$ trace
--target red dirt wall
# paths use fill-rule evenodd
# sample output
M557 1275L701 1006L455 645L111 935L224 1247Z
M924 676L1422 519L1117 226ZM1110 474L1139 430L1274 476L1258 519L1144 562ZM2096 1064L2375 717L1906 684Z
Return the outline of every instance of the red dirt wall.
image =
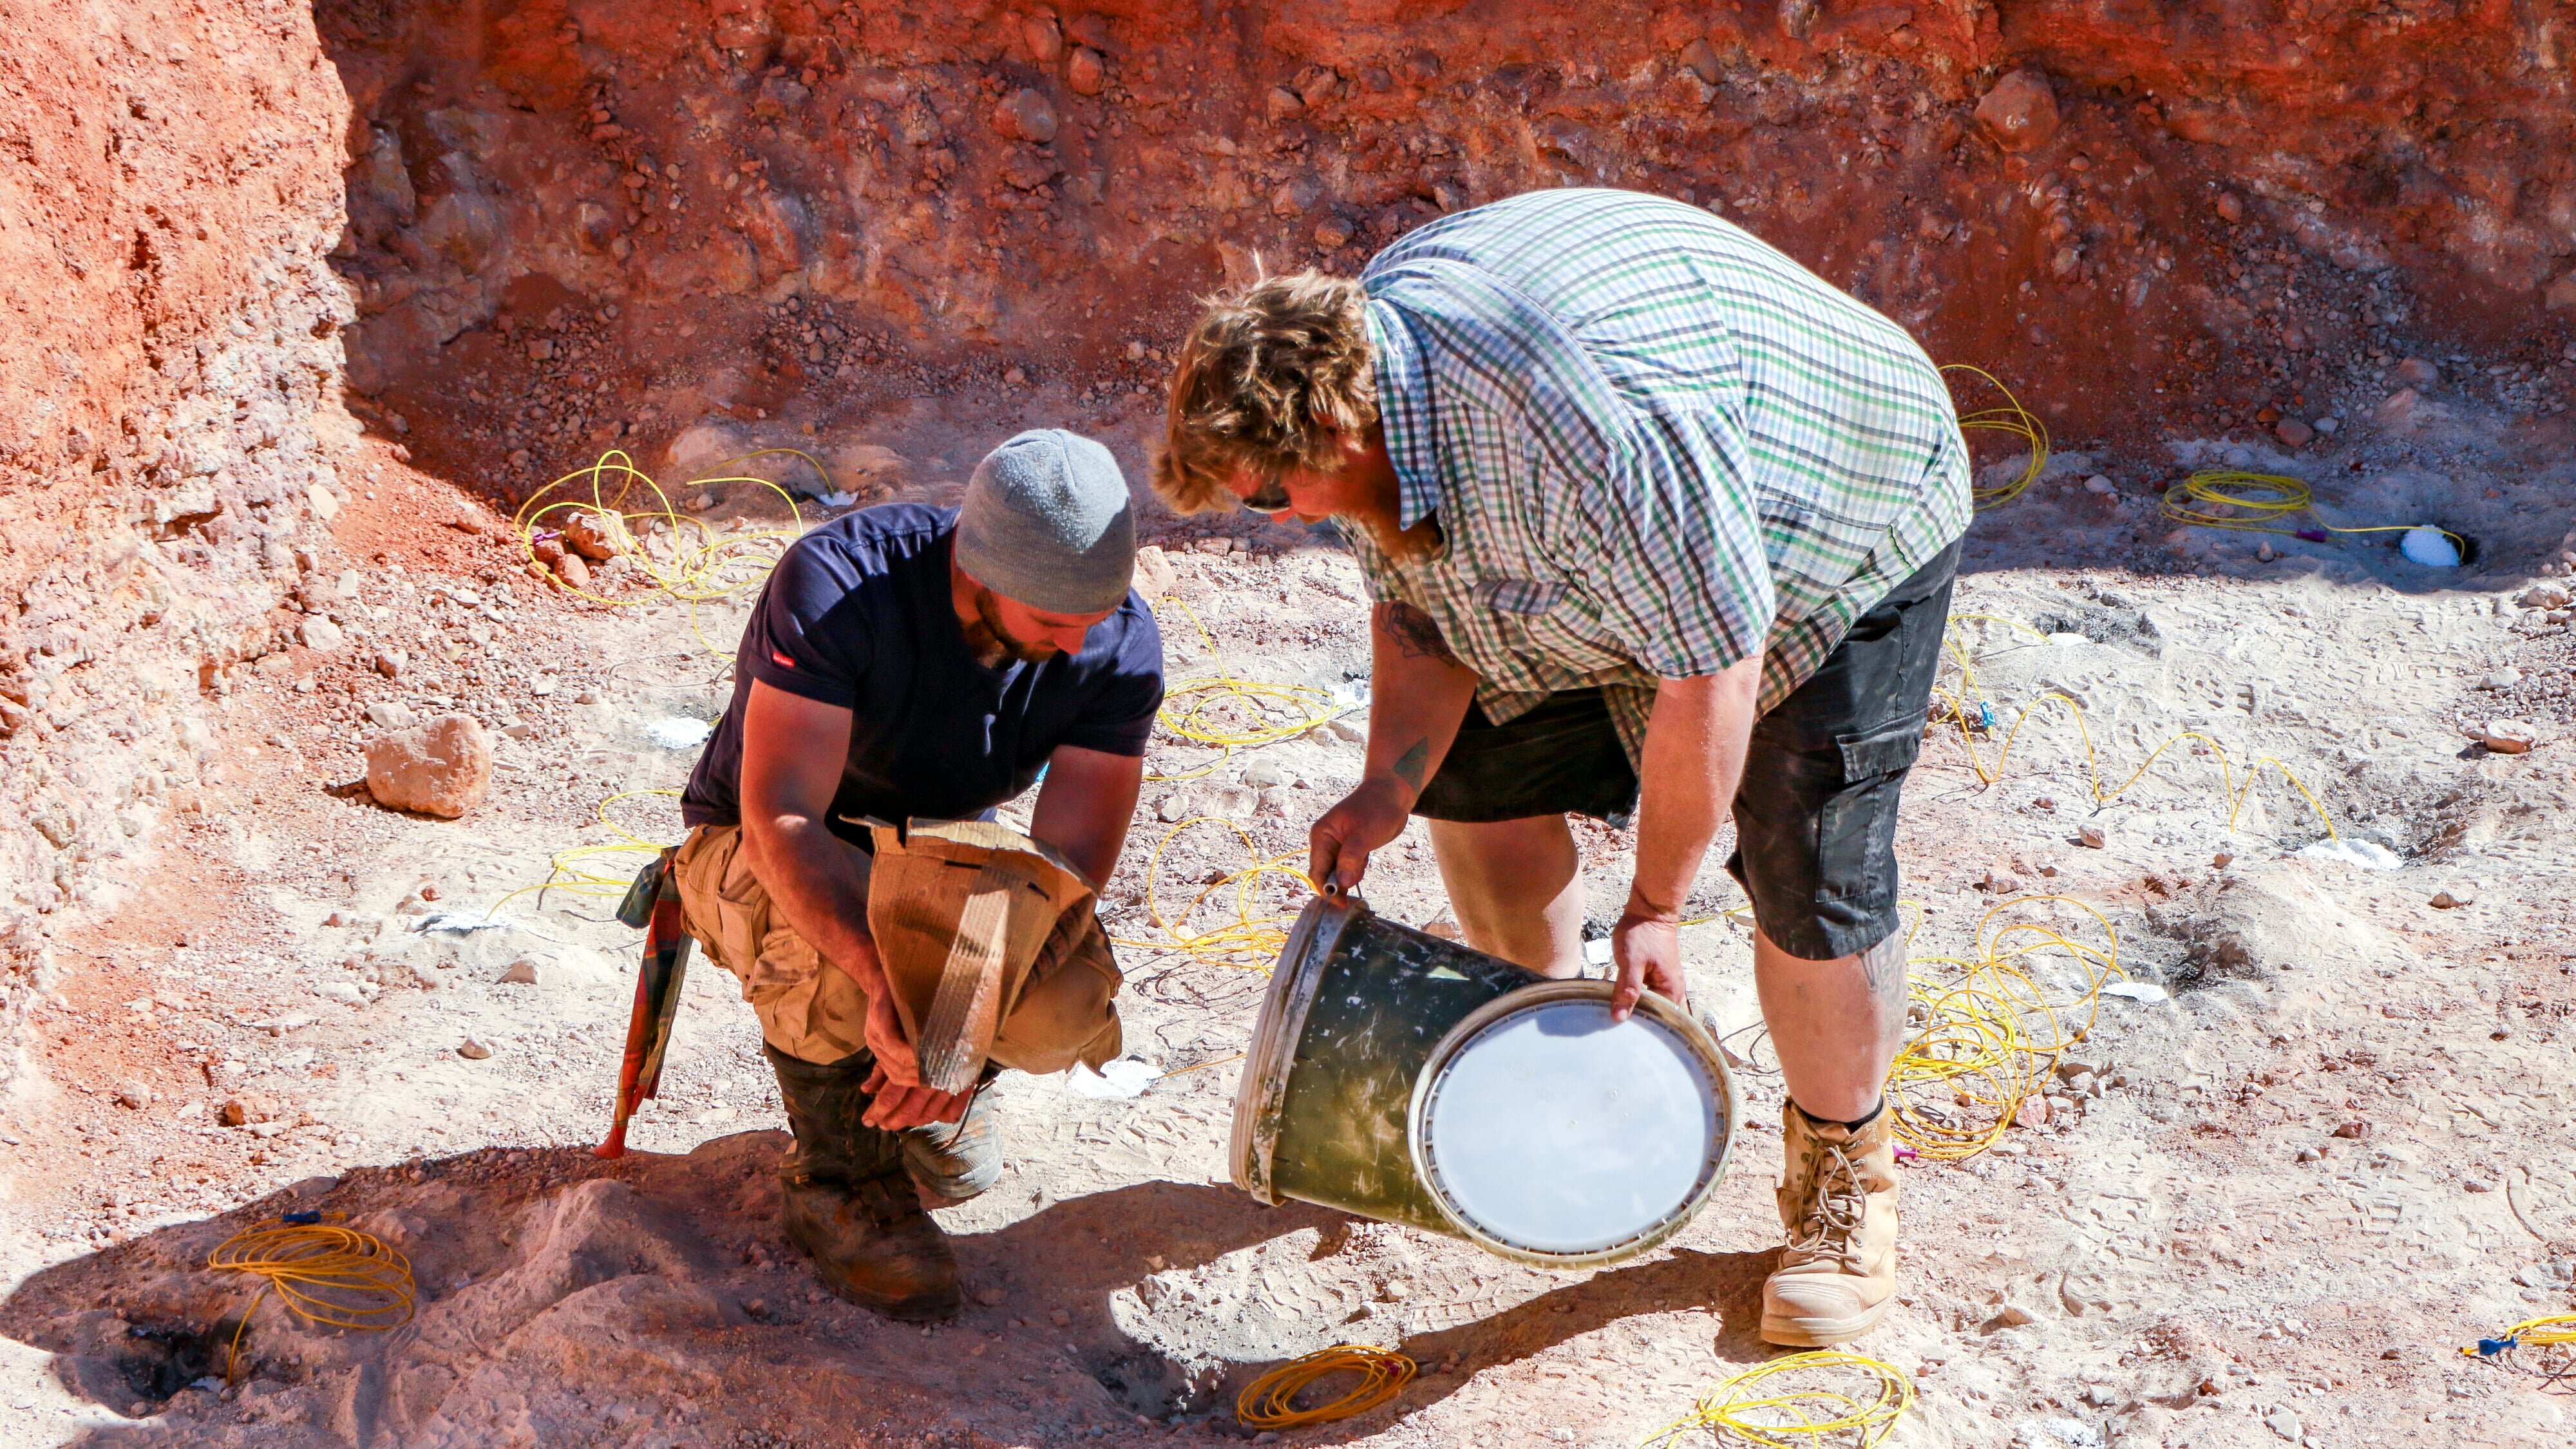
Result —
M653 438L712 412L850 425L928 394L991 394L1059 382L1078 401L1155 385L1166 345L1195 293L1262 263L1356 269L1382 242L1438 212L1537 186L1607 183L1682 195L1736 218L1920 331L1938 359L1977 362L2020 386L2066 435L2220 427L2325 388L2368 352L2445 348L2543 362L2576 327L2576 214L2566 6L2504 3L2022 3L1730 6L1351 3L1269 8L1137 3L1093 7L554 3L486 10L325 3L324 34L352 92L351 236L339 257L360 301L351 374L453 471L507 492L632 427Z

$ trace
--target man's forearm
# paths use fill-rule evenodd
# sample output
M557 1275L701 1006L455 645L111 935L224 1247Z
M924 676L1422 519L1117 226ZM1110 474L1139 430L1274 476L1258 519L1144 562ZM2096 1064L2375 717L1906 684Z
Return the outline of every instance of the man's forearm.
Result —
M1363 781L1391 781L1401 787L1401 803L1408 808L1418 797L1453 742L1478 678L1450 652L1429 614L1405 603L1380 603L1372 611L1372 691Z
M1636 871L1625 914L1644 919L1678 921L1707 848L1730 810L1746 755L1762 669L1758 653L1714 676L1661 680L1649 721L1643 754Z
M858 978L857 962L874 959L866 915L871 861L869 855L835 836L820 820L793 815L746 820L744 830L751 867L778 913L829 962Z

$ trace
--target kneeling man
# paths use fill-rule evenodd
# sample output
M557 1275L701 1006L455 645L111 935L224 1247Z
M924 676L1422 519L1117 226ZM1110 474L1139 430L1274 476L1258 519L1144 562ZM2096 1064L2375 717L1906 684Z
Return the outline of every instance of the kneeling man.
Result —
M1107 1060L1119 1051L1115 964L1089 903L1116 863L1137 797L1147 737L1163 695L1161 648L1152 613L1130 589L1136 547L1126 484L1106 448L1066 431L1020 433L983 460L958 510L897 503L859 511L805 533L781 557L739 646L736 693L683 795L689 835L673 862L690 933L737 978L760 1020L796 1144L782 1169L784 1230L839 1296L905 1320L947 1317L959 1304L955 1260L923 1203L954 1204L992 1185L1002 1151L973 1060L1040 1072ZM927 1084L925 1031L982 1024L962 1092ZM1043 776L1030 827L1036 850L998 851L999 827L922 827L921 822L983 819ZM990 902L1033 882L1064 917L1014 936ZM1015 958L977 995L972 970L978 955ZM941 964L969 962L969 989L954 1003ZM1027 879L995 874L1005 859L1040 863ZM917 986L925 972L938 991L935 1007Z

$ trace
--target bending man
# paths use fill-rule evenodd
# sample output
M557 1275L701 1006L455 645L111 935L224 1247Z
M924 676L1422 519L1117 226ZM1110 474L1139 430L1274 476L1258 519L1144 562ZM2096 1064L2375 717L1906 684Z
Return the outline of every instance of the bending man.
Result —
M923 1204L949 1205L990 1187L1003 1166L988 1096L928 1088L893 985L937 970L962 913L977 871L930 869L928 894L906 888L906 949L929 960L889 959L870 931L872 852L897 836L865 823L982 817L1044 775L1029 832L1083 880L1063 877L1080 897L1034 959L1015 963L989 1060L1036 1072L1108 1060L1119 1051L1115 964L1087 900L1116 864L1138 793L1146 739L1163 694L1161 647L1152 614L1130 589L1135 543L1126 484L1106 448L1070 433L1038 430L1009 439L977 468L960 510L893 504L859 511L805 533L781 557L739 646L736 693L683 794L689 833L674 862L690 932L739 979L760 1020L796 1144L782 1168L784 1229L837 1295L905 1320L947 1317L959 1304L954 1255Z
M1374 596L1372 711L1362 783L1313 826L1313 878L1346 890L1413 813L1424 817L1457 916L1471 945L1555 976L1579 970L1584 904L1569 813L1636 825L1635 876L1612 937L1622 1015L1645 989L1684 998L1678 919L1706 850L1731 808L1739 843L1727 866L1754 902L1758 993L1791 1095L1779 1206L1790 1243L1764 1290L1763 1337L1792 1346L1846 1343L1878 1323L1895 1292L1896 1184L1882 1085L1901 1037L1904 999L1892 840L1901 783L1917 754L1969 498L1968 460L1942 377L1905 332L1743 231L1686 205L1621 191L1530 193L1433 222L1378 255L1356 283L1312 273L1267 279L1209 306L1180 356L1156 488L1185 511L1232 505L1342 520Z

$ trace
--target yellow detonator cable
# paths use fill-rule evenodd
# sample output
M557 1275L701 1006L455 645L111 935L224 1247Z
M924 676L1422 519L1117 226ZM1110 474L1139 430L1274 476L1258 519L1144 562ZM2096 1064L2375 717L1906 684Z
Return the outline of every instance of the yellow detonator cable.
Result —
M2448 539L2465 561L2469 542L2461 535L2426 524L2345 527L2326 524L2316 512L2313 492L2309 483L2296 477L2231 469L2199 470L2165 491L2162 508L2165 517L2186 525L2285 535L2321 544L2336 534L2405 533L2426 527ZM2277 526L2275 521L2303 512L2312 516L2312 526L2301 528Z
M242 1337L260 1301L272 1293L306 1321L324 1326L371 1331L390 1330L410 1321L415 1311L415 1288L408 1260L397 1250L371 1234L338 1225L339 1213L327 1224L319 1212L288 1214L277 1222L237 1233L218 1246L207 1259L208 1271L249 1274L262 1280L260 1290L243 1312L228 1354L226 1381L234 1379Z
M1303 1356L1261 1375L1238 1394L1235 1416L1244 1426L1259 1429L1291 1428L1352 1417L1379 1406L1395 1397L1416 1376L1416 1362L1400 1352L1363 1345L1343 1345ZM1358 1381L1337 1398L1313 1408L1297 1408L1294 1401L1299 1392L1329 1375L1346 1372L1358 1374Z
M1705 1430L1720 1444L1751 1444L1770 1449L1803 1449L1826 1438L1849 1449L1872 1449L1886 1442L1917 1399L1911 1379L1892 1366L1867 1356L1840 1350L1817 1350L1790 1354L1749 1368L1702 1395L1689 1412L1644 1440L1639 1449L1677 1449L1693 1431Z
M1232 677L1227 673L1211 632L1193 609L1169 594L1156 604L1167 603L1180 610L1191 622L1218 674L1169 686L1158 720L1170 733L1193 743L1220 747L1220 756L1204 765L1178 774L1146 776L1147 782L1177 782L1203 777L1223 765L1238 750L1291 738L1325 723L1353 707L1336 703L1329 691L1310 685L1284 685ZM1251 723L1225 722L1218 717L1230 708L1252 716Z
M2021 405L2010 389L1986 371L1968 364L1948 364L1939 369L1943 374L1962 373L1982 380L2004 398L2003 405L1962 412L1958 422L1963 432L1994 431L2022 439L2028 445L2028 463L2011 482L1992 488L1972 488L1972 504L1978 511L1997 507L2019 496L2036 481L2046 466L2050 453L2050 440L2045 424Z
M2232 759L2218 742L2200 731L2181 731L2161 742L2129 776L2116 786L2105 790L2095 748L2081 707L2069 695L2051 690L2024 708L2006 731L2000 751L1990 768L1979 754L1975 735L1991 725L1994 711L1975 684L1974 660L1957 628L1962 621L1981 620L2005 624L2044 642L2046 637L2022 622L1995 615L1965 613L1952 616L1945 646L1963 673L1959 692L1936 686L1932 693L1948 708L1974 772L1982 784L1991 785L2001 780L2015 740L2032 716L2051 704L2063 705L2073 720L2085 752L2089 793L2096 807L2105 805L2139 782L2167 749L2186 740L2197 742L2215 757L2221 773L2221 794L2228 807L2227 828L2232 831L2265 766L2269 766L2292 785L2306 801L2331 839L2340 840L2339 832L2313 791L2286 765L2269 755L2255 757L2241 786L2234 780Z
M1284 917L1257 913L1251 889L1263 877L1278 877L1314 891L1312 880L1294 862L1299 851L1262 858L1248 831L1224 817L1202 815L1182 820L1167 829L1152 851L1146 869L1146 905L1149 918L1166 939L1160 941L1113 938L1114 944L1156 951L1177 951L1205 964L1267 972L1286 942L1290 922ZM1205 882L1176 916L1166 918L1158 895L1163 854L1181 833L1199 825L1217 825L1233 831L1251 864ZM1207 930L1192 929L1190 924L1209 896L1230 886L1233 890L1234 918Z
M615 449L537 489L518 509L512 520L528 565L543 570L536 545L583 520L598 530L614 553L636 559L648 588L634 597L614 597L554 580L569 592L595 603L623 609L665 598L687 605L692 632L711 653L727 653L698 629L697 605L727 598L763 584L783 550L805 530L794 496L770 480L721 471L766 456L793 456L806 462L831 490L831 476L819 461L798 449L763 448L723 461L714 475L690 479L682 488L749 482L768 489L786 503L794 526L729 534L678 508L655 480L636 466L630 454ZM655 530L668 529L672 541L664 545Z

